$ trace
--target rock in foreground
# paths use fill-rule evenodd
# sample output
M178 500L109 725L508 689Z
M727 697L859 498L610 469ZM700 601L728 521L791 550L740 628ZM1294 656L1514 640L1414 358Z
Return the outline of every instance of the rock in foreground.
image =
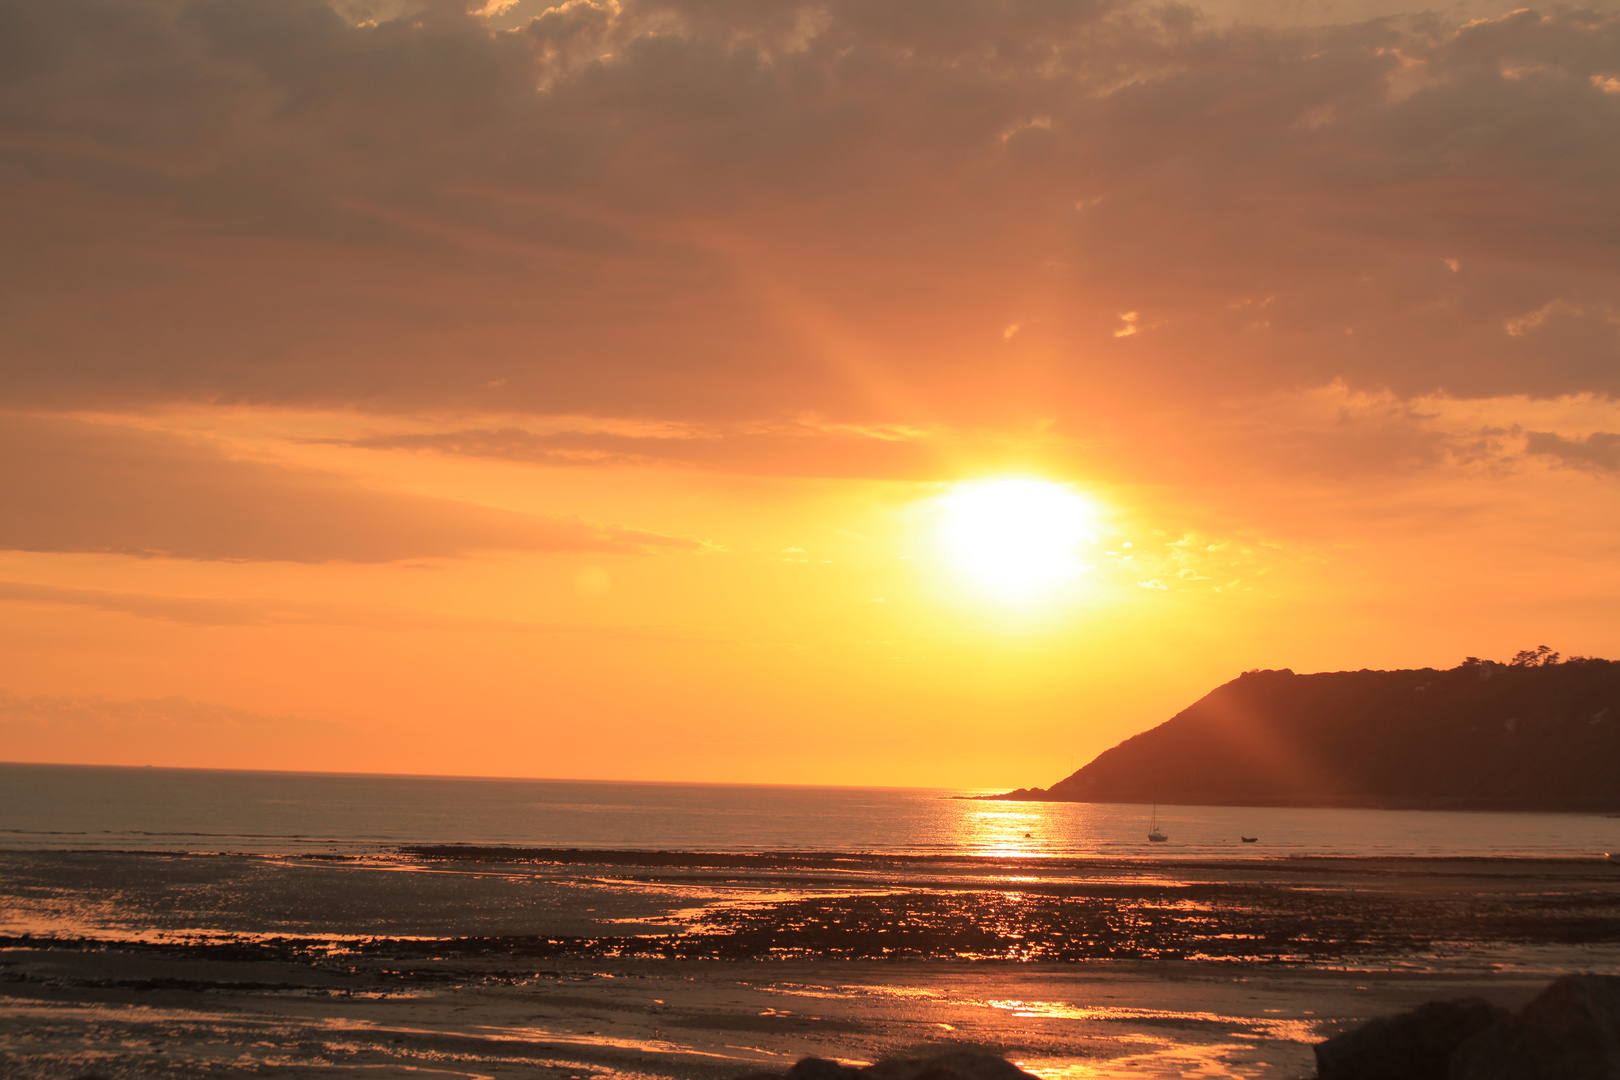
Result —
M1315 1047L1319 1080L1446 1080L1451 1056L1467 1039L1510 1017L1511 1013L1480 998L1430 1002L1409 1013L1377 1019Z
M1429 1003L1409 1013L1377 1019L1315 1047L1319 1080L1620 1080L1620 976L1581 974L1560 977L1516 1014L1475 998Z
M958 1051L926 1058L889 1059L866 1067L847 1066L831 1060L812 1057L802 1059L784 1074L757 1073L743 1080L1038 1080L1000 1056L980 1051Z
M1620 976L1574 975L1560 978L1521 1010L1467 1041L1452 1055L1450 1080L1620 1080Z

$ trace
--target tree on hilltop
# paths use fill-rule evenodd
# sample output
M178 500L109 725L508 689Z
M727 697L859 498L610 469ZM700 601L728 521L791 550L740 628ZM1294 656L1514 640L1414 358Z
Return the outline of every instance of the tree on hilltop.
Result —
M1548 646L1542 645L1534 650L1522 650L1517 653L1510 662L1510 666L1523 667L1552 666L1560 663L1561 654L1553 651Z

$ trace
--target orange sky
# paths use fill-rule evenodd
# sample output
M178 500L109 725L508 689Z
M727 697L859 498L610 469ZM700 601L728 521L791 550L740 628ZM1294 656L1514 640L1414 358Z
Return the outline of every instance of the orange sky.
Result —
M1546 14L1471 1L1414 14L1398 3L1211 3L1203 8L1066 0L679 0L466 4L409 0L0 3L0 517L0 759L609 778L1011 787L1051 782L1245 669L1440 666L1535 646L1620 657L1620 17L1611 6ZM967 481L1040 478L1078 496L1087 516L1057 572L1018 592L984 585L953 556L952 513Z

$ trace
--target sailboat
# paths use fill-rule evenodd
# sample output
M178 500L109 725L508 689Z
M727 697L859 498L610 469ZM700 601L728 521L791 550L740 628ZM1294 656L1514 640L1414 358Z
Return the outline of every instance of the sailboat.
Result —
M1160 830L1157 820L1157 809L1155 804L1153 810L1153 814L1148 835L1149 842L1166 842L1169 836Z

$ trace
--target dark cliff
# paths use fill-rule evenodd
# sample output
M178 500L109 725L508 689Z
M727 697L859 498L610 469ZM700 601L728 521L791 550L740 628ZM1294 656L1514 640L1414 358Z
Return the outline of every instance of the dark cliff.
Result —
M1451 670L1356 671L1298 675L1286 670L1249 672L1215 690L1168 721L1119 744L1049 789L1021 789L1002 798L1066 801L1233 805L1352 806L1449 809L1620 810L1620 662L1580 658L1566 663L1504 665L1471 661Z

